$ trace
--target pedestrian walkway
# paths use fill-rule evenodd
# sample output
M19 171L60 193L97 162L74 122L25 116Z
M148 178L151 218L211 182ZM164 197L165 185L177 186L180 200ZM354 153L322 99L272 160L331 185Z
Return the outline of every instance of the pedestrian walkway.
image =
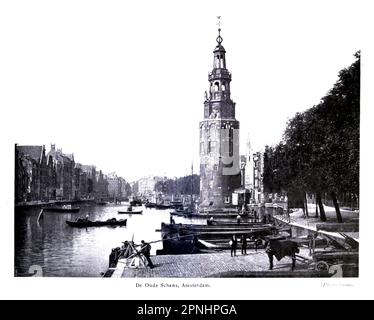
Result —
M126 267L123 262L118 264L117 268L112 277L136 277L187 278L197 278L213 276L217 277L221 274L229 272L233 274L247 272L263 272L268 270L269 266L268 258L263 249L257 252L249 249L247 255L241 255L238 249L237 257L231 257L229 252L203 254L183 255L167 255L153 256L152 260L155 266L155 269L143 268L134 269ZM274 262L274 271L281 272L290 272L292 260L286 256L283 260ZM308 265L297 263L296 270L306 270ZM302 247L300 254L307 258L308 251Z

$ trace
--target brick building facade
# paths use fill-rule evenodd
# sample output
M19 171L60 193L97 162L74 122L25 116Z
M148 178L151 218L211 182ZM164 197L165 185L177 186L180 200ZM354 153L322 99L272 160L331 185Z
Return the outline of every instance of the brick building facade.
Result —
M75 162L73 154L65 154L52 143L50 151L46 154L45 146L15 146L15 203L22 203L32 201L65 200L71 201L85 199L106 199L110 196L121 197L127 197L131 191L129 184L123 178L110 176L109 178L100 171L96 171L96 167L92 165L83 165Z

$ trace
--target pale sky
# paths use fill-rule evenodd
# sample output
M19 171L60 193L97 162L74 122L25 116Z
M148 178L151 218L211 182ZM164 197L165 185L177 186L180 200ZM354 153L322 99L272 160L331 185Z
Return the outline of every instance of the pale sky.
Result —
M363 7L364 1L129 1L75 1L24 1L4 3L0 21L2 43L6 49L2 59L5 76L1 87L9 112L4 116L8 146L14 144L45 144L48 150L51 142L68 154L74 152L76 161L85 164L94 164L106 173L114 171L130 181L149 175L181 176L189 172L192 159L196 173L199 166L199 123L203 118L204 91L208 89L208 72L212 70L213 54L217 35L216 16L221 14L223 45L226 50L227 67L232 74L231 93L236 105L236 114L240 124L241 153L244 153L248 135L254 152L279 142L288 120L296 113L317 104L337 80L338 72L354 61L353 54L363 46L364 32L370 13Z

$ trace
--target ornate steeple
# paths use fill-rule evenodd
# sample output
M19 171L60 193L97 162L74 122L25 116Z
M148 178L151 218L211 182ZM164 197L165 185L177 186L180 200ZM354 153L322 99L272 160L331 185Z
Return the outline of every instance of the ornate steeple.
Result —
M216 38L217 44L213 52L214 57L213 64L213 68L208 77L210 84L209 92L207 95L206 93L204 118L218 118L235 119L235 103L231 100L230 91L231 73L226 68L226 56L225 58L226 51L222 45L223 39L221 35L221 24L219 20L218 37Z

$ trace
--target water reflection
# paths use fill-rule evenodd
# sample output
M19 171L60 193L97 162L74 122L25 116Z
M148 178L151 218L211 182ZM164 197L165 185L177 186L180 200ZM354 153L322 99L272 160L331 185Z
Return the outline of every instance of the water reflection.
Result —
M126 210L126 205L112 205L102 206L82 205L79 213L61 213L45 212L42 219L37 223L37 219L40 209L35 208L17 209L15 215L15 267L19 273L27 273L31 265L38 265L42 267L44 276L71 277L97 277L108 268L108 258L111 248L121 245L122 241L134 239L135 243L139 243L143 239L147 242L161 240L161 234L155 230L160 228L161 222L169 222L170 218L169 210L162 211L154 209L142 208L143 215L118 215L117 210ZM105 220L114 217L118 219L128 218L126 227L74 228L66 226L66 220L75 220L80 217L84 217L88 214L90 220ZM162 249L162 242L152 243L152 254L155 254L157 249ZM183 222L191 223L193 221L176 217L176 223ZM194 223L205 223L200 219L194 219Z

